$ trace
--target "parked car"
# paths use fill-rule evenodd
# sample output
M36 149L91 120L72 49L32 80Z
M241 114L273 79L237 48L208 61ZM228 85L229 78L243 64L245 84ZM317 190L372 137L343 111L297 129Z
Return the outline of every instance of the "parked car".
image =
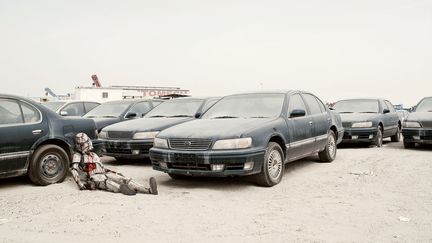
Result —
M150 111L144 118L117 123L106 127L99 133L99 137L103 144L102 154L114 157L118 160L127 159L139 159L148 157L148 153L153 144L154 137L161 131L172 126L199 118L204 112L221 98L180 98L167 101Z
M396 110L396 111L399 116L401 121L404 122L405 120L408 116L410 112L406 110Z
M404 139L403 138L405 148L414 148L416 144L432 144L432 97L426 97L421 100L413 111L409 115L403 124L402 132Z
M48 108L40 104L28 99L16 96L0 94L0 128L0 178L12 177L27 174L34 183L40 185L46 185L63 181L67 175L74 146L74 137L77 132L86 132L92 140L96 138L96 127L94 121L90 119L76 118L64 118Z
M341 141L343 134L343 129L339 115L335 112L331 111L315 96L307 92L291 91L281 91L230 95L223 98L213 106L199 119L174 126L159 133L154 140L154 147L149 151L153 169L165 172L175 179L187 176L239 176L254 175L257 183L263 186L272 186L278 184L282 179L285 163L318 153L321 162L331 162L336 158L337 144Z
M334 104L333 108L340 113L345 131L343 138L343 143L362 142L367 142L377 146L377 147L381 147L383 143L383 139L390 136L392 142L399 142L400 140L401 120L393 106L388 100L378 99L348 99L339 101Z
M54 101L50 102L47 102L41 103L45 106L54 111L58 114L64 116L82 116L90 111L96 107L100 105L101 104L97 102L87 101Z
M152 99L129 99L125 100L122 100L106 102L97 107L86 114L82 117L91 118L95 121L98 131L100 131L105 127L109 125L123 121L142 117L155 107L163 102L162 100Z

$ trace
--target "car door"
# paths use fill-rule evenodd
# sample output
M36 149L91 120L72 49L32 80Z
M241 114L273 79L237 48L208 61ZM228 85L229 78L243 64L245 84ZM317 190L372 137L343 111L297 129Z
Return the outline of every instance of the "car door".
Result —
M386 126L384 134L384 136L392 136L396 134L399 124L399 120L400 120L399 116L394 108L394 107L389 101L385 100L384 102L389 112L384 114L385 119L387 124L384 126Z
M304 93L302 95L308 108L309 108L309 112L313 120L313 124L312 135L315 139L314 149L311 152L323 149L327 142L329 124L331 120L330 115L326 110L324 106L321 101L320 101L314 96L310 94Z
M60 115L67 116L82 116L86 113L85 110L83 102L75 102L67 105L63 108L60 111Z
M306 154L313 149L314 144L314 140L312 137L313 123L313 119L308 113L308 111L304 101L300 94L292 94L289 99L287 116L288 136L290 140L288 146L288 151L287 156L288 160L292 160L300 157ZM305 111L305 116L294 117L292 114L297 110L301 110Z
M31 104L13 99L0 98L0 110L2 114L0 118L0 175L16 171L25 170L30 151L34 143L48 132L46 120L45 122L40 111Z

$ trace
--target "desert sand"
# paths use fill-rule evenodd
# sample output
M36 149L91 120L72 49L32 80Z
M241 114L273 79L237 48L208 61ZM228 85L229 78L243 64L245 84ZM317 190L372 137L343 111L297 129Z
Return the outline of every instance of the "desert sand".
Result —
M166 174L152 170L148 161L136 163L119 163L111 158L104 158L107 166L144 183L151 175L157 178L159 185L159 196L145 195L127 196L101 191L79 191L70 176L63 183L42 187L32 185L26 177L0 180L0 242L204 242L432 242L432 148L404 149L402 143L386 143L383 148L370 148L363 146L351 146L338 150L337 159L332 163L325 164L316 162L318 158L312 157L288 164L281 184L270 188L257 187L245 178L210 178L181 181L173 180Z

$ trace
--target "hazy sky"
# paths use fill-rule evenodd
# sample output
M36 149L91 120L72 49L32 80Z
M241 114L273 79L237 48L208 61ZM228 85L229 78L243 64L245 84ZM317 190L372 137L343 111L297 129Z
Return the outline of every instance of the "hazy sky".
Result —
M0 0L0 72L1 92L34 96L44 95L44 87L49 87L58 93L73 92L74 86L91 85L91 74L97 74L103 85L128 85L177 86L191 90L193 95L220 95L253 90L298 89L311 91L323 99L329 101L353 97L385 97L396 103L411 105L424 96L432 96L432 1L413 0L359 1L339 0L256 1L252 0L238 1L234 0L120 1L61 0L43 1Z

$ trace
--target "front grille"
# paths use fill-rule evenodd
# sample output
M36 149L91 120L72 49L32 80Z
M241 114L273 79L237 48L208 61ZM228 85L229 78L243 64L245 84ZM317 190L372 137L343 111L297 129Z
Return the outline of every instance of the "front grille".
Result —
M206 164L192 163L170 163L169 162L168 167L174 169L192 170L210 171L211 170L210 165Z
M422 121L421 123L424 128L432 128L432 121Z
M209 149L212 143L212 139L197 139L189 138L187 139L169 139L169 142L170 148L174 149L183 150L197 150L195 151L207 150Z
M352 122L342 122L342 126L345 128L350 128L352 126Z
M119 154L131 154L131 149L115 148L106 148L106 152L108 153Z
M115 139L131 139L133 137L133 133L131 132L115 131L108 131L108 138Z

